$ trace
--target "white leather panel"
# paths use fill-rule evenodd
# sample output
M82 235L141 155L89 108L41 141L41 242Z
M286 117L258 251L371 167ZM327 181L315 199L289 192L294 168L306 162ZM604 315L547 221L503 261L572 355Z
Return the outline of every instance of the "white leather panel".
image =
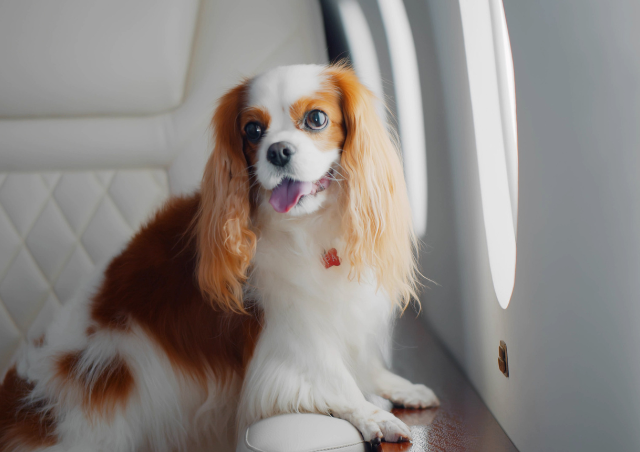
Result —
M171 160L170 149L174 148L176 143L171 138L171 115L156 116L124 118L68 118L20 120L0 120L0 148L11 152L0 152L0 170L5 171L40 171L74 169L125 168L135 166L166 166Z
M57 307L69 300L85 276L90 274L95 265L105 261L118 252L133 233L168 196L167 171L159 169L133 170L82 172L0 173L0 375L6 367L10 356L25 337L35 338L41 335Z
M191 52L199 0L5 0L0 3L0 116L8 118L26 117L96 115L136 115L162 112L178 106L182 101Z
M323 451L346 452L364 452L366 444L357 429L347 421L327 416L316 414L286 414L261 420L248 428L243 436L238 442L236 452L319 452Z

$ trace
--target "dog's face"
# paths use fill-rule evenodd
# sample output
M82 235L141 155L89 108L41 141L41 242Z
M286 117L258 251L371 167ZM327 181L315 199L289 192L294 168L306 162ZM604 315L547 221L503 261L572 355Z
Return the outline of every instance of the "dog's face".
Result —
M327 190L339 172L339 163L346 135L338 90L322 66L302 65L277 68L257 77L250 82L246 98L246 107L241 111L240 128L243 138L244 152L251 166L251 175L263 189L260 196L269 202L278 214L299 215L315 212L326 200Z
M412 250L415 243L401 162L397 151L376 111L374 97L348 66L339 64L334 66L302 65L276 68L236 86L221 98L212 121L215 134L214 149L204 171L197 231L199 250L198 280L201 288L214 302L226 308L243 311L242 291L256 246L257 210L265 208L273 215L301 216L316 213L322 222L323 205L335 206L339 211L341 240L344 245L341 254L342 261L351 266L353 277L372 270L393 300L407 300L414 294L415 264Z

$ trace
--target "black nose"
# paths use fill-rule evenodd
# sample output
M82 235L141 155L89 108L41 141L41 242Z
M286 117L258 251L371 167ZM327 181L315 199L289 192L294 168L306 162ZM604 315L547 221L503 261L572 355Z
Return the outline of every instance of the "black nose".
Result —
M296 151L295 147L291 144L287 142L278 142L273 144L268 148L267 155L267 160L274 165L279 167L283 167L290 161L291 157Z

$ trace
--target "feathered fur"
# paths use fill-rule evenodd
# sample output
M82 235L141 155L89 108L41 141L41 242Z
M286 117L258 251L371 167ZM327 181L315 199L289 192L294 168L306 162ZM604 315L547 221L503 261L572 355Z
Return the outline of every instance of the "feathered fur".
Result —
M171 199L132 239L125 249L106 266L77 298L65 305L40 342L29 345L0 387L0 452L108 451L113 452L155 451L233 450L237 434L249 424L279 413L312 412L329 414L351 421L367 439L407 440L410 430L390 413L368 402L367 395L376 394L408 407L424 407L439 403L431 390L390 373L384 366L394 305L404 307L416 292L415 241L399 155L374 109L374 98L346 65L327 67L311 65L276 68L238 85L221 98L213 118L214 148L206 165L200 191L189 197ZM283 165L274 163L272 145L286 143L289 161ZM325 268L322 256L331 248L341 261L339 266ZM260 138L246 135L248 123L259 124ZM272 208L274 196L286 208L286 213ZM327 121L310 128L310 114L316 110L315 122Z

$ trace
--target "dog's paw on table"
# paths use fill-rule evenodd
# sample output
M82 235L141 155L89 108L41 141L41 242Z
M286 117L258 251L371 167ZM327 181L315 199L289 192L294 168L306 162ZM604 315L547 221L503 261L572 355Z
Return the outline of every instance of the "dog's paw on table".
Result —
M420 452L428 450L428 431L427 427L432 423L438 412L438 408L422 409L415 409L395 408L392 412L396 417L410 427L411 435L411 442L398 442L394 443L388 442L383 442L375 444L372 442L373 452Z

